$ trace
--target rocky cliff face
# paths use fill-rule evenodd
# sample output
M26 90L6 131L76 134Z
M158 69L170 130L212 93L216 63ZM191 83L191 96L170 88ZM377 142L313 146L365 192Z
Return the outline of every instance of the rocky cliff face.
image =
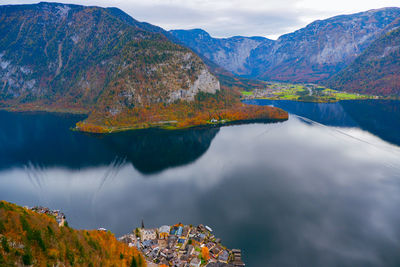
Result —
M168 103L178 100L192 101L197 92L207 92L214 93L220 89L218 80L212 75L199 57L188 49L173 43L163 35L165 31L158 27L136 21L118 9L113 8L109 9L50 3L42 3L33 5L9 6L0 6L0 99L4 105L39 103L43 106L58 106L83 109L95 108L115 115L134 106L144 106L156 103Z
M249 60L249 65L255 67L252 75L263 79L300 82L317 82L326 79L349 64L359 55L377 38L381 35L394 20L400 16L400 8L385 8L387 9L373 10L351 15L346 15L334 17L326 20L316 21L304 28L293 33L282 36L272 45L266 45L260 46L252 52L252 56Z
M251 52L261 44L272 43L272 41L266 38L260 37L243 37L239 36L221 39L213 38L206 32L200 29L195 29L193 30L175 30L169 31L173 36L187 46L191 48L196 52L210 60L229 71L241 75L248 75L252 72L246 65Z
M360 56L356 58L352 64L332 77L325 83L329 86L336 89L356 92L400 97L400 19L392 23L394 30L384 34L370 45Z
M282 36L276 41L260 38L255 39L242 37L236 38L218 39L212 38L204 32L198 30L188 31L171 31L174 36L195 51L236 74L267 80L273 80L297 82L317 82L325 80L348 65L358 56L375 40L383 33L391 30L392 22L400 16L400 8L385 8L349 15L343 15L324 20L316 21L297 31Z

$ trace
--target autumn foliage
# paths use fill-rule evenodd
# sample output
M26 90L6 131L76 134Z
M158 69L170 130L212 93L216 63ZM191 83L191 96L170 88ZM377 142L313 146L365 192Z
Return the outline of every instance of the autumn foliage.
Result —
M335 75L325 83L335 89L353 92L391 97L396 98L400 98L400 50L398 46L400 42L400 30L397 26L394 30L383 35L375 41L348 67Z
M198 93L194 101L180 101L170 104L160 103L142 107L136 107L124 110L120 114L113 115L102 112L94 112L90 114L87 120L77 123L76 127L81 131L99 133L104 133L128 129L136 129L154 127L168 128L171 129L185 128L210 124L214 120L227 123L262 120L269 121L275 121L286 120L288 116L287 112L277 108L265 106L246 105L240 102L236 91L225 89L215 94Z
M0 266L30 265L39 266L133 266L146 266L145 260L137 250L117 241L113 233L93 230L89 231L83 230L75 230L66 226L64 227L59 227L54 218L43 214L39 214L16 205L1 201L0 204L0 237L1 241L0 252Z
M206 261L208 261L210 258L209 249L205 246L201 248L201 252L202 258Z

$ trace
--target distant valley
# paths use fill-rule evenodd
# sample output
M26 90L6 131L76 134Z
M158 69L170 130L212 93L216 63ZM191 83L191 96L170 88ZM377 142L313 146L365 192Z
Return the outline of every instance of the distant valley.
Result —
M400 13L400 8L383 8L385 9L372 10L355 14L338 16L324 20L318 20L297 31L281 36L276 41L261 37L236 37L219 39L211 37L208 33L200 29L190 30L176 30L170 31L175 37L198 53L231 72L246 77L270 81L279 81L297 83L316 83L330 85L333 89L348 90L365 93L387 95L399 95L398 90L391 90L386 87L391 86L388 82L374 89L369 89L365 87L361 76L352 78L354 86L349 87L329 79L353 63L358 64L358 68L368 67L363 63L359 63L363 54L370 50L372 45L381 46L375 41L398 28ZM399 62L398 52L400 46L392 45L383 52L384 47L380 49L384 58L391 57L391 62ZM368 72L380 72L379 64ZM391 35L385 39L396 38ZM394 76L399 75L394 71ZM393 39L391 43L397 43ZM382 76L380 80L386 80Z

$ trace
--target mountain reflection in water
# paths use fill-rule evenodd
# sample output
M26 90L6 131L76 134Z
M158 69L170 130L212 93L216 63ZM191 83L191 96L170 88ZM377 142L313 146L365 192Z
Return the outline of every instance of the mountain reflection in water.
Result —
M104 227L119 235L127 233L141 224L142 218L148 228L177 223L210 225L228 248L242 248L244 260L250 267L283 266L383 266L400 267L400 214L398 210L400 203L400 147L395 145L399 127L397 102L390 102L388 108L384 102L360 102L356 101L333 104L288 103L287 108L292 114L287 122L272 124L255 124L174 132L150 130L103 136L86 135L68 130L79 117L47 114L24 114L0 113L1 125L9 126L0 130L0 198L22 205L42 205L61 210L66 214L70 225L77 228L92 229Z
M156 173L167 168L191 163L201 156L209 147L212 140L218 132L218 128L193 129L173 131L169 131L153 129L125 132L107 135L91 135L74 132L69 130L82 116L38 113L40 114L27 114L0 112L0 121L8 127L0 127L0 170L12 167L20 167L26 165L42 167L63 167L74 169L120 163L129 162L139 171L146 174Z
M400 146L400 101L390 100L368 100L346 101L342 101L335 103L310 103L279 100L281 101L267 100L248 100L244 103L260 105L271 105L282 108L290 113L307 118L325 125L331 126L360 128L373 134L387 141Z

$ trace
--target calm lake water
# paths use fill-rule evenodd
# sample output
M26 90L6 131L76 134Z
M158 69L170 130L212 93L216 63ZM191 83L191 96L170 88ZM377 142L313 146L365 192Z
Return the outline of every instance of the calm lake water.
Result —
M70 226L87 229L104 227L120 235L130 232L144 220L146 228L179 222L210 225L228 247L242 249L247 266L255 267L276 266L400 266L400 103L393 101L352 101L333 104L321 104L258 100L247 102L282 107L291 113L290 119L284 123L243 125L218 128L176 131L147 130L102 136L84 134L68 130L80 117L71 115L0 113L0 198L21 205L42 205L65 212Z

